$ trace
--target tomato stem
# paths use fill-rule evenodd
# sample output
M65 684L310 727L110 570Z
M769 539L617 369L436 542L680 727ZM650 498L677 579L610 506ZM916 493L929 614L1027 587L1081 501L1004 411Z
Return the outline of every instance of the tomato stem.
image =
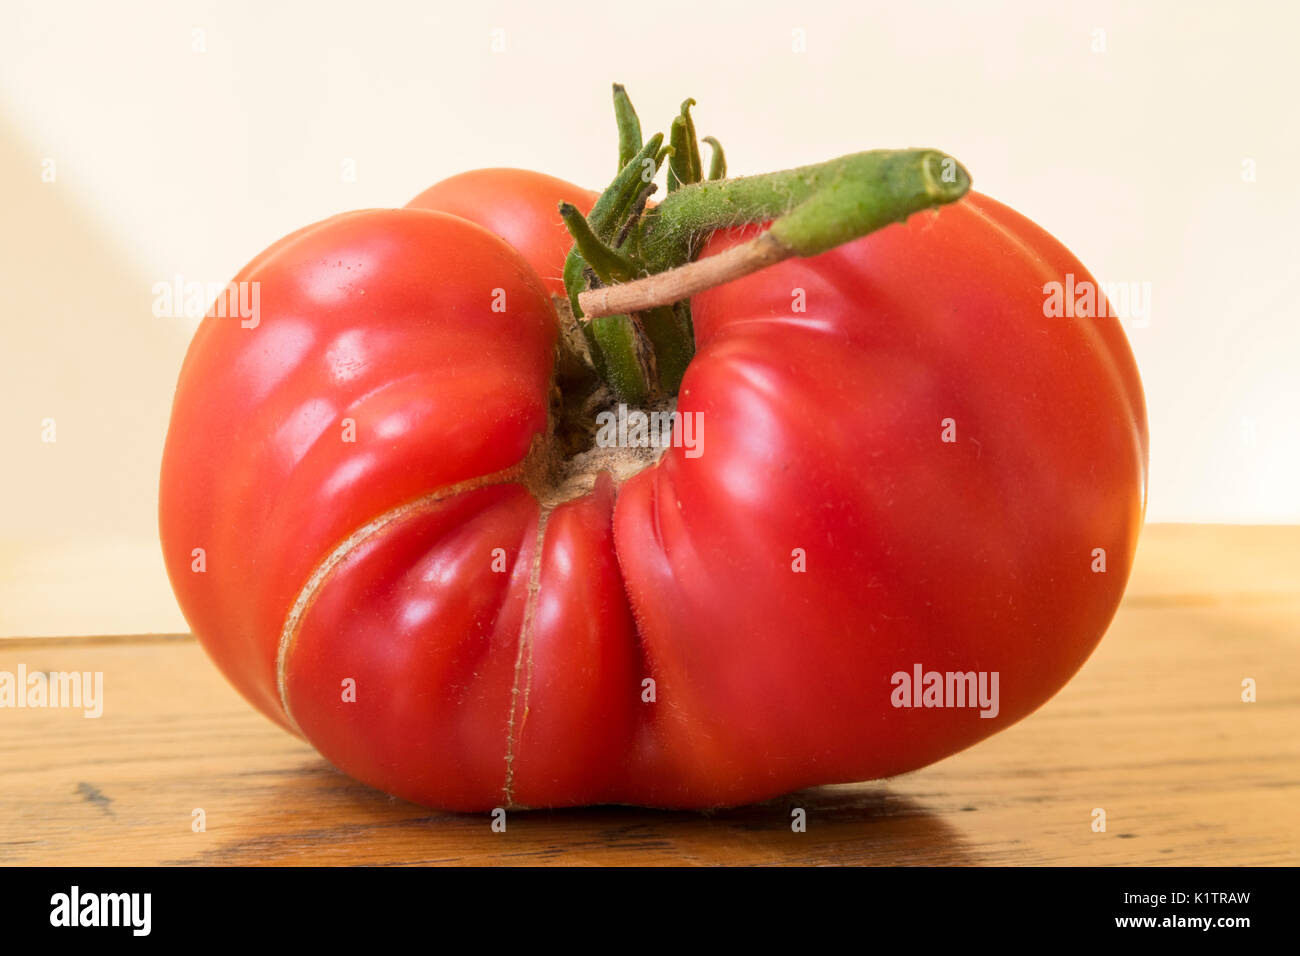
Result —
M646 264L652 272L674 267L692 259L702 239L718 229L736 225L772 221L772 233L799 256L816 255L922 210L959 200L970 188L970 176L956 160L934 149L868 151L809 166L767 174L696 184L669 197L648 215L644 223Z
M692 184L676 191L643 217L640 270L649 277L607 288L589 290L578 297L583 315L600 316L612 310L634 312L670 304L793 256L814 256L923 210L956 201L970 189L970 176L955 159L933 149L862 152L818 165L757 176ZM687 264L699 250L701 240L721 228L772 221L769 231L721 256Z
M710 169L707 180L714 181L725 178L726 172L726 163L724 151L719 141L711 136L705 136L702 141L709 144L712 150L711 155Z
M614 281L625 282L635 278L635 265L616 249L602 242L578 208L567 202L560 202L559 209L562 219L574 239L577 250L602 282L607 283Z
M823 163L760 175L725 179L726 158L716 139L706 138L713 150L707 181L688 98L673 121L667 146L659 133L642 143L640 122L623 86L614 85L621 169L584 220L574 207L560 207L575 242L565 266L565 283L574 315L581 323L596 372L610 385L618 398L633 404L661 394L675 394L694 349L689 297L789 258L814 256L914 214L959 200L971 188L970 174L953 158L934 149L883 150L855 153ZM708 236L725 228L768 223L770 227L752 240L717 256L693 263ZM658 206L646 207L653 180L666 160L668 194Z
M618 170L622 170L641 149L643 145L641 124L624 87L620 84L613 84L614 107L619 137L619 149Z
M695 127L690 114L690 107L696 104L694 99L687 99L681 106L680 114L672 121L670 132L670 144L673 151L669 161L667 180L667 192L672 193L683 186L699 182L704 178Z

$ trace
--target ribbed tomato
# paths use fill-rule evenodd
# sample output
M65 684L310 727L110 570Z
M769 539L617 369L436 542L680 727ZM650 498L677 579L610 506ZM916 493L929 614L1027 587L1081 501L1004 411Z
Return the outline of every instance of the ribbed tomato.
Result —
M236 277L261 284L259 324L205 318L181 372L163 463L160 526L169 572L188 621L227 677L267 715L306 736L337 768L386 791L428 805L466 810L618 802L670 807L733 805L816 784L861 780L916 769L1022 718L1059 690L1097 644L1122 595L1144 509L1146 430L1141 384L1116 320L1045 318L1043 284L1088 273L1057 241L1009 209L978 195L808 259L790 260L693 300L697 353L684 379L677 411L698 416L699 454L673 446L643 469L556 461L552 438L557 321L549 296L568 246L549 232L557 193L519 175L448 200L438 186L416 201L457 211L375 210L334 217L280 241ZM923 671L998 673L996 716L968 707L898 707L895 674ZM740 240L741 234L714 236L706 256Z

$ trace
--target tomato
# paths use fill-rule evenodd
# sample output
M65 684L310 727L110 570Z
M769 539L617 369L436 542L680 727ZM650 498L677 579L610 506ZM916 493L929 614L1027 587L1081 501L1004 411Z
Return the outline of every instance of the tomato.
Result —
M562 274L564 259L573 242L557 210L560 202L572 203L586 216L597 198L595 193L554 177L532 171L507 168L486 168L461 173L435 184L407 204L407 208L431 209L456 215L481 225L511 243L542 279L547 290L556 295L565 295Z
M699 808L758 800L811 785L872 779L921 767L1015 722L1049 699L1083 663L1105 630L1123 592L1145 506L1146 426L1141 387L1123 334L1115 320L1045 318L1043 284L1088 273L1055 239L1007 208L978 195L808 259L787 261L693 299L697 353L683 381L677 411L697 416L698 448L672 447L643 470L566 469L551 455L557 320L549 299L567 247L550 228L555 190L522 188L520 174L483 171L460 193L443 183L416 201L447 209L370 210L332 218L281 240L236 277L261 284L259 324L205 318L182 368L162 465L160 530L172 585L196 634L232 683L269 717L305 736L340 770L390 793L428 805L461 810L612 802ZM998 673L997 708L896 706L896 674L923 671ZM711 256L753 233L716 234L703 251ZM483 184L497 176L516 190L507 194Z

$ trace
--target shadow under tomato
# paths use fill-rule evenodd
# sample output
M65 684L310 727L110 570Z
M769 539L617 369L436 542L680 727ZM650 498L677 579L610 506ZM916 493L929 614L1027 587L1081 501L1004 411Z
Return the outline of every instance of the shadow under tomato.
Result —
M685 864L902 865L959 865L968 861L957 830L916 800L894 794L879 783L809 789L748 806L704 811L670 811L618 806L606 806L530 812L528 819L511 818L524 826L535 816L553 830L572 831L573 840L565 848L565 854L598 848L606 852L627 854L627 862L638 862L634 855L648 851L667 854L672 862Z
M813 788L750 806L706 811L671 811L611 805L553 810L512 810L504 814L439 812L393 798L355 781L319 762L280 773L250 773L242 783L252 805L226 835L209 828L213 843L194 861L209 864L516 865L960 865L971 862L957 830L915 799L897 795L880 783ZM796 811L802 811L804 829L795 831Z

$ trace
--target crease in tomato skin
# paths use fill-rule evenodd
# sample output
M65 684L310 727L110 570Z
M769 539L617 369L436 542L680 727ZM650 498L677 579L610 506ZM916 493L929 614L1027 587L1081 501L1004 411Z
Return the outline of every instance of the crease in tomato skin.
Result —
M286 615L276 655L277 682L282 710L300 736L287 699L286 672L301 619L309 611L319 591L338 567L351 559L356 551L381 534L388 528L468 493L502 484L517 484L527 470L526 460L498 473L448 486L400 505L384 513L353 532L335 546L309 576Z
M511 684L505 748L505 776L502 787L503 799L506 808L514 807L514 767L516 752L528 714L529 696L531 690L533 629L540 586L540 574L545 542L546 529L552 510L539 502L537 519L532 531L531 551L527 552L528 578L523 618L518 638L513 677ZM516 711L520 704L520 679L525 667L525 655L527 655L527 679L522 690L523 700L518 729L516 729Z
M643 672L636 646L636 629L627 608L618 561L612 549L611 522L615 488L611 475L598 475L590 492L556 505L549 520L538 572L538 588L531 647L532 681L529 716L517 730L519 742L514 767L513 803L524 806L550 806L580 798L583 803L610 802L620 794L629 745L640 719L640 676Z
M521 484L487 486L411 515L402 526L374 539L371 551L355 555L353 568L341 570L304 623L304 644L295 652L292 702L312 740L335 766L377 787L418 802L499 806L504 742L495 726L505 726L510 674L504 653L519 635L527 558L512 545L536 519L536 503ZM338 703L330 674L353 673L358 681L356 703ZM506 546L506 567L498 572L490 567L493 546ZM412 577L412 569L421 563L440 571L432 577ZM408 611L428 601L428 609L413 618ZM445 580L458 582L455 592L448 591ZM484 747L494 737L502 747Z

